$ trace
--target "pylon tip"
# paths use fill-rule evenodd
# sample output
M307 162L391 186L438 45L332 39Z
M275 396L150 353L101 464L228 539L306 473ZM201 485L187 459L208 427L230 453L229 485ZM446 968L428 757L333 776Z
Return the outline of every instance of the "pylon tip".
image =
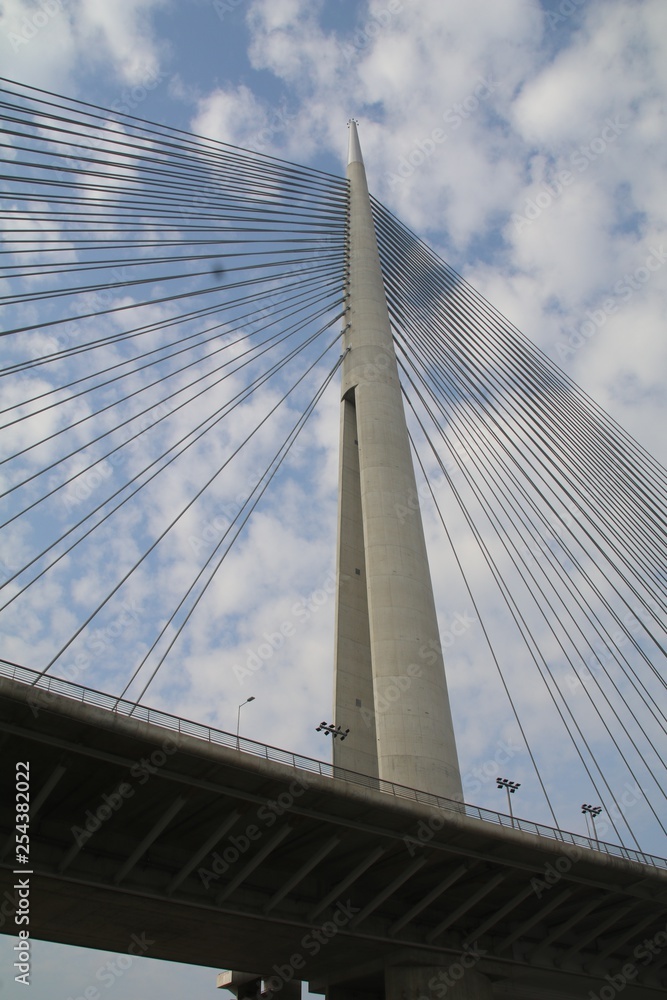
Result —
M358 122L355 118L350 118L347 123L349 131L348 158L348 165L353 162L358 162L363 163L363 159L361 151L357 129Z

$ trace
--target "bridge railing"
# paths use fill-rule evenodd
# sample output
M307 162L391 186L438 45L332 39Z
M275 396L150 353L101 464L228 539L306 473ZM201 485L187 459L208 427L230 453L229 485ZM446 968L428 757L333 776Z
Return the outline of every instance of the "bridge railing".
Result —
M64 679L44 675L23 666L0 660L0 675L33 687L34 692L27 700L35 715L49 708L50 696L58 695L202 740L333 779L340 779L461 815L462 809L468 817L521 831L566 844L657 867L667 870L667 859L520 818L503 814L487 808L460 802L338 767L330 763L261 743L246 737L239 737L222 730L188 720L89 688Z

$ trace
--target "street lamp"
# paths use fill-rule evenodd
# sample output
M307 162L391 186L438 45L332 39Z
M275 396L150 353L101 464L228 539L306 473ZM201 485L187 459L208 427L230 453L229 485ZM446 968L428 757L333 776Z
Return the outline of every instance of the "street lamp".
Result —
M255 696L249 696L246 700L238 706L237 719L237 724L236 741L237 749L241 748L240 747L239 733L240 727L240 712L242 707L246 704L255 700Z
M590 836L590 831L588 828L588 815L590 815L593 832L593 839L597 842L598 840L595 825L595 817L600 815L603 807L597 806L593 806L589 804L582 804L582 814L586 815L587 829Z
M514 826L511 795L520 787L520 783L517 783L505 778L496 778L498 789L506 788L507 792L508 804L512 828Z

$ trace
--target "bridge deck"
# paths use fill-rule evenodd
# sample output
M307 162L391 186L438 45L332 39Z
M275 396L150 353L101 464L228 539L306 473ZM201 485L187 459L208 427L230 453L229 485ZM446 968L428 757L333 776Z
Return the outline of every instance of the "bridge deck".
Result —
M667 874L656 859L646 864L466 816L455 803L447 810L246 753L56 694L40 694L22 682L0 677L0 728L5 762L29 760L32 788L30 906L30 933L52 941L126 952L135 936L145 942L148 957L267 973L289 967L315 988L337 982L378 994L385 964L447 965L466 952L494 982L497 995L541 996L555 985L566 996L587 996L630 963L637 972L624 991L629 1000L652 997L664 992L667 949L651 954L642 942L667 942ZM13 768L4 767L0 834L2 909L0 931L16 934L11 906L14 862Z

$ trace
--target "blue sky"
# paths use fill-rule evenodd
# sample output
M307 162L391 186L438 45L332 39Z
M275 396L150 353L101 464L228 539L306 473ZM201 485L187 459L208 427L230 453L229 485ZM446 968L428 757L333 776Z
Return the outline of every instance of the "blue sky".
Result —
M664 464L667 267L661 267L645 282L632 278L649 256L667 246L667 212L664 201L667 8L662 0L377 0L219 0L62 0L7 0L0 6L0 52L4 76L343 175L349 116L358 117L371 190L398 217L426 240ZM334 564L338 404L334 391L324 399L307 441L316 456L317 509L302 507L306 488L299 478L285 482L276 502L259 519L228 579L220 581L215 598L237 609L232 644L221 651L205 644L214 631L214 608L202 611L201 637L188 648L186 678L173 673L147 702L233 730L238 703L251 693L258 696L243 717L267 742L323 757L325 748L308 720L330 706L333 602L327 602L298 627L296 638L257 674L257 690L233 671L282 620L293 619L294 603L325 587ZM464 772L493 759L501 742L517 739L510 715L497 716L493 683L471 672L480 652L475 628L450 651L450 687L462 721L457 735ZM78 998L107 959L94 953L36 944L32 1000ZM115 988L127 1000L213 996L215 970L189 970L138 959ZM434 569L442 630L469 610L461 593L447 593L444 571L437 560ZM529 768L519 753L514 772L524 783L524 814L543 808L530 789ZM496 805L495 784L486 781L477 794L483 804ZM434 545L439 537L435 517L426 516L426 532ZM544 736L558 746L558 731L544 715ZM145 637L129 629L123 640L129 649ZM103 688L103 669L83 682ZM11 938L0 937L2 956L10 954ZM569 812L565 827L580 820Z

